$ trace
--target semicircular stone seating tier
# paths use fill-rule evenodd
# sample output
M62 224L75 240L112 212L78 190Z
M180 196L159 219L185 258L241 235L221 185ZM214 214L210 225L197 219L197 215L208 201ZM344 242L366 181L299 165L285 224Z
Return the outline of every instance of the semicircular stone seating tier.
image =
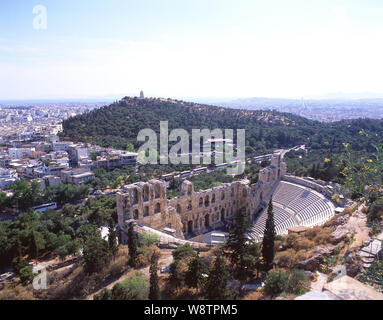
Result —
M273 195L273 209L276 233L279 235L287 234L287 229L297 226L302 226L311 227L321 225L330 219L335 214L335 208L333 204L321 194L311 189L299 185L284 181L281 181L278 185ZM267 207L257 219L252 229L251 237L257 240L262 238L267 217Z

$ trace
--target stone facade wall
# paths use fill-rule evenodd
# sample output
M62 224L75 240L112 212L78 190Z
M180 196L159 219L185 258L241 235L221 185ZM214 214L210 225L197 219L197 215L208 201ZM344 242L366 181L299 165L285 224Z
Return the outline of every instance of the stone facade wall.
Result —
M195 192L193 184L185 179L181 187L181 194L176 198L167 201L166 188L166 183L158 180L152 180L146 183L141 182L126 186L117 194L117 208L119 225L122 231L122 242L126 241L127 222L133 220L138 224L142 224L161 231L167 227L175 230L177 237L184 239L187 234L201 234L219 228L232 220L240 208L244 207L250 218L254 219L261 210L267 206L267 201L275 186L286 173L286 164L281 161L280 155L276 153L271 160L271 165L259 171L259 181L251 186L246 181L238 181L221 185L211 189Z

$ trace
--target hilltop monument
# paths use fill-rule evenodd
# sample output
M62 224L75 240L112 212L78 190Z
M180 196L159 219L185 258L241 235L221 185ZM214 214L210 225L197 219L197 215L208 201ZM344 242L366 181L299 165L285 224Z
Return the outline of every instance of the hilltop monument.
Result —
M141 89L140 95L140 99L144 99L144 93Z

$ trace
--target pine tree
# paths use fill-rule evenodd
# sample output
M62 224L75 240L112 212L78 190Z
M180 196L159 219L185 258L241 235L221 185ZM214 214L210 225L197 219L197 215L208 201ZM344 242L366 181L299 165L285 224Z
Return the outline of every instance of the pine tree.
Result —
M210 271L205 289L205 295L208 300L221 300L226 299L228 295L227 290L227 282L229 278L229 273L225 264L225 262L221 255L216 257L213 269Z
M197 288L201 286L203 282L204 279L203 274L207 272L207 268L205 264L203 262L199 254L192 260L191 260L188 266L188 269L185 276L185 281L188 286L193 288Z
M129 223L128 234L128 245L130 258L129 261L129 265L134 268L136 266L137 250L138 245L137 244L137 238L134 229L133 221Z
M149 299L152 300L160 300L160 290L159 286L158 269L158 259L159 259L158 255L155 251L151 257L150 274L150 284Z
M112 256L115 257L118 251L118 246L117 233L114 227L114 222L112 219L109 224L109 228L108 241L110 251Z
M262 245L262 253L264 265L266 271L271 270L275 254L275 239L276 235L274 218L273 211L272 196L269 202L267 213L267 217Z

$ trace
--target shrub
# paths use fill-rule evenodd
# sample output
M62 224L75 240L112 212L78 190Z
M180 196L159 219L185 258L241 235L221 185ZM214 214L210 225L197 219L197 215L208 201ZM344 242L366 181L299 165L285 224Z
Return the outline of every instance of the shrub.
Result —
M368 217L367 215L368 221L368 222L372 224L372 223L381 221L383 218L383 198L380 198L374 202L370 207L368 211Z
M291 248L298 237L296 234L292 233L292 234L287 235L286 239L285 237L286 245L287 247Z
M182 259L186 257L192 257L196 256L196 253L192 247L188 243L186 244L181 246L174 250L172 253L174 260L178 260Z
M301 261L306 259L308 254L306 250L301 250L297 252L296 253L295 260L297 261Z
M145 233L141 233L139 237L139 242L141 246L148 246L153 245L158 243L159 239L158 235L146 233L144 232Z
M275 260L278 266L282 267L291 268L293 267L296 262L296 252L292 249L288 249L288 250L280 252L277 253L276 256Z
M107 289L103 289L101 293L94 295L93 299L96 300L113 300L113 295L111 290Z
M154 252L158 252L157 253L160 257L161 253L158 247L154 245L150 245L150 246L143 248L138 248L137 252L138 254L136 258L136 267L138 267L138 268L147 266L150 264L151 258Z
M137 268L141 268L147 266L148 262L147 259L144 254L141 254L137 255L137 256L135 260L135 267Z
M281 270L278 271L273 271L269 272L265 281L264 289L267 294L275 295L279 294L283 292L287 289L289 282L289 274Z
M144 255L147 253L147 249L143 247L139 247L138 249L137 247L137 255L141 255L139 254Z
M293 247L296 251L303 250L307 250L312 248L315 246L315 242L308 239L303 238L299 238L294 242Z
M112 290L112 296L113 300L143 300L147 299L148 295L148 285L147 280L140 272L136 272L132 277L122 282L115 285Z
M312 228L311 228L306 231L305 230L304 236L310 240L313 240L317 235L319 231L320 233L320 230L316 227Z
M299 295L304 294L304 292L308 290L308 277L304 271L300 269L295 269L291 271L288 284L287 291L287 292L295 295Z
M332 230L328 229L321 229L320 232L318 232L314 240L317 245L324 244L333 243L334 241L334 239L331 233L332 233Z
M21 282L23 286L27 286L28 284L32 283L35 276L35 275L33 272L33 267L31 266L27 266L20 269L19 275Z
M108 269L108 274L112 276L112 277L116 277L122 274L127 270L128 262L129 258L125 256L121 256L117 258L111 263L111 264Z

